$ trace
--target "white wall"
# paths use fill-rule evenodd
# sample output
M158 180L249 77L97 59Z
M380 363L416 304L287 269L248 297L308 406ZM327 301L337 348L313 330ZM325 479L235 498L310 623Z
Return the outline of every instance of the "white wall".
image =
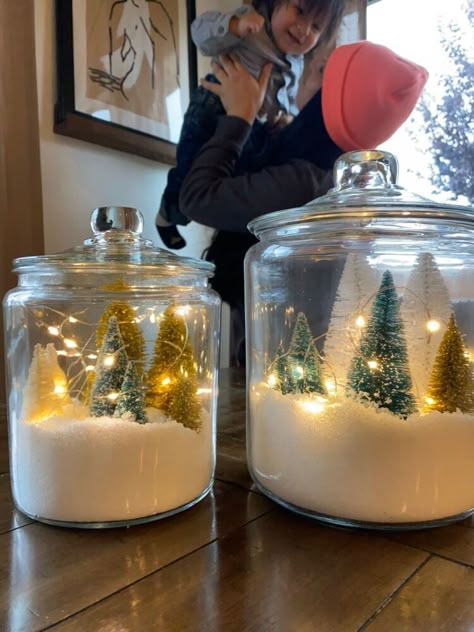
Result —
M91 235L89 220L91 211L97 206L118 205L140 207L145 219L144 236L153 241L157 246L164 247L154 227L154 219L161 195L165 185L168 166L136 156L59 135L53 133L53 117L56 92L55 79L55 55L54 0L36 0L35 8L36 53L39 115L45 246L46 254L57 252L78 244ZM199 258L213 231L193 222L180 230L188 243L186 248L175 253Z

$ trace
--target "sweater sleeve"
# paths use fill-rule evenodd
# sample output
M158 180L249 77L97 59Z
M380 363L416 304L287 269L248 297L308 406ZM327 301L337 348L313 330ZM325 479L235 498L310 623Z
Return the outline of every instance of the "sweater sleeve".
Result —
M224 14L217 11L209 11L204 13L193 21L191 28L191 33L192 39L201 54L213 57L231 50L241 42L241 38L229 32L229 24L232 17L240 17L252 11L252 7L248 6L242 6L232 12Z
M312 163L302 160L293 160L282 165L268 167L258 172L237 176L233 175L236 164L251 129L247 122L238 117L223 116L219 121L215 134L201 149L182 185L180 197L180 210L190 219L217 229L245 233L247 224L257 216L273 211L302 206L316 197L324 194L332 185L331 172L319 169Z

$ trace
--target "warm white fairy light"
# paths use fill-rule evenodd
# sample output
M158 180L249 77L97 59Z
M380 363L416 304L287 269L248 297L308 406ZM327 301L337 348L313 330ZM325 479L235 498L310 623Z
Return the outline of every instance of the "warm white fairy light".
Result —
M268 376L267 381L267 385L272 388L275 387L277 383L277 379L275 374L273 373L272 373Z
M167 377L162 380L161 384L165 386L171 383L171 379L168 377Z
M87 365L85 368L85 371L88 372L95 371L95 366L91 365Z
M60 331L57 327L53 326L48 326L47 330L49 331L47 332L54 336L58 336L60 335Z
M73 316L69 316L69 319L68 319L70 323L76 323L79 321Z
M325 385L328 392L329 393L334 393L336 390L336 383L334 379L329 378L325 380Z
M432 398L427 396L425 399L426 403L431 406L431 405L435 404L435 400Z
M298 377L302 377L304 375L304 371L302 367L298 366L296 366L293 371Z
M115 356L112 354L108 354L110 355L106 355L104 359L104 366L111 367L115 365Z
M85 356L89 359L97 359L97 354L94 354L92 353Z
M377 361L375 360L369 360L367 364L368 364L369 368L373 370L377 369L378 367L379 366Z
M208 394L212 393L212 389L210 388L198 388L196 392L197 395Z
M366 325L366 321L362 315L360 315L356 318L355 322L356 326L360 328L362 328Z
M56 384L54 388L54 393L57 394L63 394L67 392L67 389L65 384Z
M78 347L77 343L74 339L70 338L64 338L63 341L64 345L69 349L75 349Z
M119 397L119 393L117 392L109 392L111 393L107 394L107 398L112 401L114 401Z
M441 324L439 321L435 320L430 320L426 323L426 327L429 332L432 333L439 331Z
M149 317L149 319L150 323L154 324L156 322L156 318L155 313L152 312Z

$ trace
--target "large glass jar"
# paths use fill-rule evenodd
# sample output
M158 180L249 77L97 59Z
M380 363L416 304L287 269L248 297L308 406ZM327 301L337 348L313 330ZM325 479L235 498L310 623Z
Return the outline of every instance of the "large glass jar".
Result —
M144 222L139 210L121 207L107 207L94 210L91 223L95 236L81 246L57 255L15 259L13 268L19 275L18 287L7 294L4 302L11 472L14 502L20 511L37 520L59 525L90 527L129 525L164 517L192 506L207 494L212 486L215 458L215 427L220 299L207 285L214 266L203 261L178 257L166 251L156 250L140 236Z
M474 209L451 205L441 205L411 194L395 184L396 159L389 153L370 151L344 154L335 166L336 186L325 196L304 207L261 216L249 226L260 240L246 257L248 404L247 442L249 469L257 487L277 502L300 513L336 524L380 528L406 528L434 526L466 517L474 511Z

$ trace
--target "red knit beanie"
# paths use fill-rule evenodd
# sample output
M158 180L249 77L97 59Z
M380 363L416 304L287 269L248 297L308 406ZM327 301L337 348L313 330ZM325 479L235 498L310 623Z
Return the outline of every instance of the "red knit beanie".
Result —
M331 138L340 149L347 151L362 149L373 149L391 137L411 113L428 78L428 73L424 68L398 56L387 47L364 41L337 47L329 57L323 76L322 91L322 107L325 126Z

